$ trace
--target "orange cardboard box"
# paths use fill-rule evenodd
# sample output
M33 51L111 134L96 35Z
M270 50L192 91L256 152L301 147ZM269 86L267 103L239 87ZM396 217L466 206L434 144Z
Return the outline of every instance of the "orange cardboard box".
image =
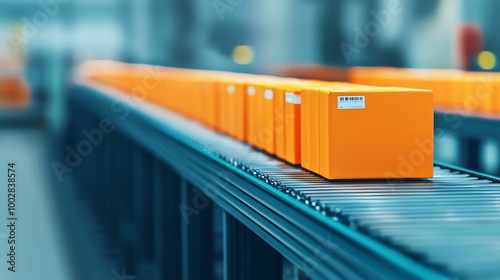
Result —
M309 170L316 173L320 173L320 163L319 156L320 152L319 135L319 90L316 88L312 89L307 89L309 96L308 100L310 105L308 109L310 113L309 122L309 166L310 166Z
M219 131L225 134L228 134L229 128L228 122L227 101L227 91L229 86L225 84L221 81L218 81L215 86L216 88L216 95L218 96L217 105L219 109L218 119L217 124L218 122Z
M346 92L352 91L353 89L364 90L371 88L370 86L342 83L331 83L328 85L322 84L319 88L317 87L315 93L315 101L313 114L315 114L316 124L314 124L314 131L311 135L317 148L314 148L315 153L314 158L315 163L314 172L321 174L328 174L330 162L329 162L328 158L330 154L330 145L328 136L331 129L328 116L331 110L334 110L329 101L329 96L331 91Z
M275 155L280 158L284 159L286 158L285 141L285 129L286 124L285 119L285 90L281 87L275 85L273 94L274 102L274 128L275 150Z
M233 110L235 109L234 106L229 106L236 103L236 99L233 95L235 94L236 90L234 83L224 81L220 81L217 86L218 90L219 100L219 109L220 107L219 121L221 132L231 136L232 125L230 119L232 114L234 114Z
M247 100L246 105L246 121L247 135L248 143L258 148L264 148L261 144L260 138L259 134L262 120L262 101L259 95L262 91L262 87L259 81L254 80L249 82L246 88L246 95Z
M301 128L301 163L302 167L306 169L311 170L311 150L310 145L312 136L310 127L311 125L310 120L311 116L311 103L310 99L311 93L314 89L313 87L303 87L301 91L301 116L300 120Z
M274 117L274 91L272 86L264 85L259 92L258 97L260 99L261 109L262 107L261 113L262 117L260 121L260 129L258 135L260 142L261 147L266 151L271 154L275 154L275 140Z
M269 87L265 87L262 94L263 98L262 101L263 105L264 113L262 132L264 139L264 150L271 154L275 154L276 145L274 137L274 90Z
M227 133L231 136L237 138L237 131L236 133L238 122L237 112L238 100L237 95L241 94L241 90L237 84L233 82L228 82L226 88L225 105L224 109L226 113L225 118L226 116Z
M285 153L284 136L285 129L284 114L284 93L282 89L278 90L275 86L292 79L264 76L257 76L252 79L251 88L252 95L248 94L248 103L249 111L247 115L251 119L247 119L248 130L250 134L248 138L249 143L271 154L275 154L278 148L282 159ZM280 134L283 144L277 146L276 139L276 134Z
M432 91L394 88L362 87L353 85L352 89L326 88L320 90L320 137L319 141L321 150L320 157L320 175L330 179L382 179L405 178L431 178L433 174L433 98ZM321 107L326 100L328 107Z
M458 86L456 94L457 97L454 98L454 105L453 107L458 109L458 113L471 113L479 110L479 104L478 99L474 97L475 93L475 89L478 85L478 81L475 76L470 74L471 73L467 73L457 82Z
M319 134L318 101L318 87L324 87L324 86L336 83L337 82L329 82L312 80L304 81L301 91L300 124L301 129L300 136L300 155L302 167L313 172L319 172ZM311 153L313 149L315 153Z
M328 136L331 128L329 124L329 116L331 108L331 105L329 101L330 91L324 90L318 90L317 95L318 105L317 109L318 119L318 134L316 134L317 140L315 140L318 144L319 149L318 156L319 168L316 172L326 177L325 174L329 175L329 169L330 163L328 157L330 154L330 145L328 141L330 140Z
M469 74L465 75L463 71L451 69L406 69L402 68L366 67L355 67L349 70L349 77L351 82L377 86L400 87L411 88L428 89L433 90L435 106L441 108L454 108L464 110L465 108L464 101L470 102L470 88L470 82L465 81L470 79Z
M493 82L492 88L493 86L493 91L491 92L492 96L491 95L490 103L492 104L491 108L492 112L496 114L500 113L500 74L496 72L493 76Z
M256 129L257 125L256 118L257 107L256 88L253 83L249 83L245 89L247 97L246 96L245 110L246 130L247 140L249 144L253 146L257 146L256 141L257 137L256 136Z
M466 112L479 112L489 114L497 112L498 96L497 98L499 88L498 87L498 73L491 73L471 72L467 74L467 79L470 84L463 100L464 108Z
M201 84L202 98L201 106L203 111L203 117L202 115L203 123L209 127L213 129L217 129L218 109L218 101L216 87L215 83L210 80Z
M285 88L285 156L285 160L293 164L300 164L301 162L300 156L301 154L300 150L301 144L300 145L301 135L300 119L301 110L300 112L301 104L301 87L296 85Z
M229 134L239 140L246 142L245 113L245 105L246 93L245 91L246 87L244 81L237 81L228 83L227 92L227 100L226 107L228 115Z
M308 83L308 81L293 79L282 79L279 83L274 85L273 89L274 107L274 125L273 123L275 146L275 155L293 164L300 164L301 149L300 121L301 91Z

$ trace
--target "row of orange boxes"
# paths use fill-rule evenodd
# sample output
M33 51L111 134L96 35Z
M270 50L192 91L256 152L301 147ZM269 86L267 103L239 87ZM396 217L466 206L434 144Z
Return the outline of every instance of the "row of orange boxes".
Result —
M487 114L496 113L500 113L500 73L486 72L472 72L459 70L443 69L408 69L381 67L363 68L365 67L356 67L349 70L349 80L354 83L381 86L396 86L413 88L430 89L434 91L435 95L435 105L437 109L453 110L459 113L483 113Z
M164 67L151 69L150 65L130 65L111 62L91 62L82 67L83 76L95 82L103 83L131 95L144 91L144 99L198 121L211 128L244 142L295 165L299 165L328 179L381 179L404 178L429 178L433 176L433 91L390 87L365 86L340 82L330 82L222 72L168 68Z

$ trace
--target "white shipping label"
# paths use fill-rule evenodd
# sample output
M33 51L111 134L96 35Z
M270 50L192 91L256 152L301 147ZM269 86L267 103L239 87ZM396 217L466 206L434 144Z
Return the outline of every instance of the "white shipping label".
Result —
M267 90L265 90L264 95L265 98L269 100L272 100L273 98L273 91L269 89Z
M231 94L235 92L235 88L234 85L228 85L227 90L227 92Z
M365 107L365 96L338 96L338 109L364 109Z
M248 95L253 96L255 93L255 88L253 87L248 87L247 91Z
M301 104L301 99L300 95L297 95L293 93L286 92L286 94L285 99L286 103L299 104Z

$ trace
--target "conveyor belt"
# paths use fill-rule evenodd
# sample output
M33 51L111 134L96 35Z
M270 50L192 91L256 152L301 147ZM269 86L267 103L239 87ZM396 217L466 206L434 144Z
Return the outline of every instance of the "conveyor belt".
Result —
M233 139L222 142L205 137L207 146L215 148L221 157L251 174L269 182L277 188L318 211L355 229L371 236L413 257L430 264L445 267L456 275L477 279L494 278L500 274L500 184L465 173L435 165L435 175L433 179L394 182L378 181L352 181L334 182L326 180L312 173L288 165L257 151L249 150L243 154L239 143L232 145Z
M347 226L353 234L359 233L401 253L410 259L437 273L418 276L425 278L430 275L434 278L438 275L479 279L494 278L500 274L500 184L495 178L453 169L442 165L435 165L435 177L429 180L416 180L400 182L374 181L328 181L312 173L290 165L240 142L207 129L196 123L148 104L141 104L138 115L149 119L153 127L168 128L171 137L198 148L208 155L219 159L264 183L254 185L255 190L273 188L292 198L315 211L318 216L327 217L332 224L339 223ZM84 99L83 93L78 93L78 98ZM353 250L351 258L358 258ZM86 89L85 94L95 91ZM271 209L275 205L265 205ZM295 221L300 224L307 221ZM253 206L248 202L248 207Z

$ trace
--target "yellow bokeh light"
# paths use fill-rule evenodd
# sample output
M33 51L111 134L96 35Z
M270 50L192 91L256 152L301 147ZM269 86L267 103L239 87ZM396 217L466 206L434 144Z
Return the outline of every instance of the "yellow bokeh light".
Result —
M252 48L248 46L241 45L234 48L233 53L233 60L238 64L248 64L252 62L254 57Z
M491 52L487 51L483 51L479 54L478 59L478 63L481 68L485 70L490 70L494 68L496 64L496 59L495 55Z

